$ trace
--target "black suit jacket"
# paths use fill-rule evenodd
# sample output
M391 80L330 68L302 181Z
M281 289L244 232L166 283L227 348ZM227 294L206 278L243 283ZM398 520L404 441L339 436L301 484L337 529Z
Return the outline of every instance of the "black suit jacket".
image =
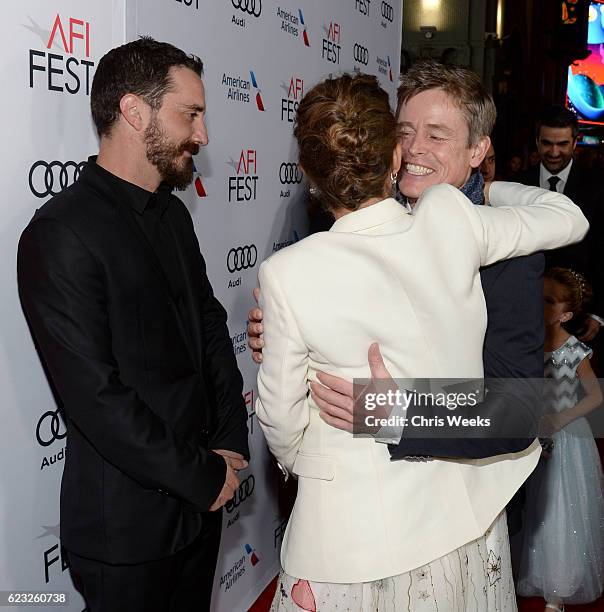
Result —
M213 295L188 211L179 199L172 195L166 214L177 243L185 279L184 304L178 305L156 254L135 220L117 181L108 181L104 170L89 161L77 182L40 208L20 238L18 257L18 280L22 304L52 384L63 407L67 429L67 449L61 492L61 539L66 548L82 556L110 563L140 563L172 554L192 541L199 532L204 515L223 487L226 471L225 461L209 449L230 449L248 457L246 412L242 397L242 383L226 325L226 312Z
M547 267L559 266L568 267L583 273L593 286L594 292L593 303L590 308L591 312L602 316L604 312L604 277L600 262L601 252L601 241L604 236L603 232L604 196L601 181L594 172L582 166L575 160L572 165L563 192L568 197L581 209L590 224L590 228L585 237L581 242L557 249L545 252ZM518 181L527 185L540 186L540 164L518 177Z

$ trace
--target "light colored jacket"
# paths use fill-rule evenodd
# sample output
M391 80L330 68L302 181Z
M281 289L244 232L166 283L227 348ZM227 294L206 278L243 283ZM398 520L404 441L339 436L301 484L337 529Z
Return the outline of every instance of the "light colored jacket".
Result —
M281 560L284 570L294 577L322 582L357 583L399 574L428 563L482 535L537 464L540 453L538 440L527 451L482 460L411 462L390 462L387 447L367 438L362 439L324 424L308 392L318 369L348 379L370 377L366 353L371 342L377 341L392 376L403 378L482 378L482 352L487 316L478 268L503 259L577 242L589 227L580 210L564 195L509 183L494 183L491 188L491 206L514 204L508 207L475 206L455 187L440 184L425 191L413 216L392 198L340 217L329 232L317 233L273 255L260 266L261 306L264 312L264 355L258 378L256 411L270 449L282 466L298 476L298 494L282 545Z

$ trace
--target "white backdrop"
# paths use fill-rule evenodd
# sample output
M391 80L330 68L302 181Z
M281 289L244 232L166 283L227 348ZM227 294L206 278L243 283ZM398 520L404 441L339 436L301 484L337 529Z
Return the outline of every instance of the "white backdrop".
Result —
M29 0L4 7L6 30L0 62L5 90L2 103L5 126L2 159L8 191L0 211L1 245L0 388L3 418L0 439L3 469L0 479L0 590L68 591L71 604L63 609L80 612L85 606L73 588L60 551L58 495L65 450L64 429L29 334L17 297L15 260L18 238L36 208L74 180L78 164L98 149L89 114L89 90L98 60L108 49L144 33L172 43L203 58L210 143L196 158L197 175L193 186L180 194L191 212L216 295L228 310L231 339L245 382L244 393L249 414L250 442L253 459L234 503L224 511L223 543L215 581L213 609L228 612L246 610L278 570L278 552L284 527L275 500L276 478L253 411L257 368L251 360L245 330L259 263L273 252L303 237L307 233L306 187L297 168L292 128L296 105L305 91L328 74L355 70L377 74L394 101L401 41L402 0L296 0L114 0L82 3L76 0Z

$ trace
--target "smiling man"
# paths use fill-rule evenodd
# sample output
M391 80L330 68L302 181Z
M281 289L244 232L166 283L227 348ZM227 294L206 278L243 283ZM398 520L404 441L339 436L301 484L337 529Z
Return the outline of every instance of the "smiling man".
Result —
M90 158L76 183L39 208L20 239L18 258L18 282L23 307L51 382L62 406L67 428L67 451L61 490L61 542L67 550L72 578L91 612L182 612L209 610L221 528L221 507L233 496L239 484L236 471L247 467L247 415L242 396L242 386L226 324L226 313L213 294L188 210L170 189L187 185L193 177L193 156L208 143L201 61L168 44L144 38L109 51L99 62L91 90L92 116L100 138L99 156Z
M574 160L574 156L579 130L577 117L572 111L560 106L551 106L542 111L536 122L535 135L540 164L530 169L517 179L524 184L538 186L567 195L580 207L590 223L590 231L580 243L545 252L548 267L569 267L584 274L593 286L594 294L592 309L596 314L585 318L581 328L576 333L582 341L592 341L598 333L603 320L604 310L604 280L599 262L600 256L600 243L602 238L604 203L600 177Z
M496 111L492 98L484 88L477 74L469 69L443 65L433 61L416 63L403 77L398 92L398 121L403 147L403 160L398 183L404 205L412 211L423 192L430 186L445 182L457 187L476 205L484 204L484 183L478 169L490 146L490 134L495 123ZM481 280L486 302L488 321L483 350L484 378L520 378L537 379L543 376L543 308L542 295L544 263L543 254L534 254L497 263L481 270ZM480 458L521 451L530 445L532 439L431 438L428 430L425 439L402 437L390 448L393 459L414 455L467 458ZM333 427L353 431L353 383L321 372L318 376L323 385L312 384L313 398L321 409L321 417ZM482 408L482 414L514 405L519 414L529 415L537 403L520 386L516 395L511 385L506 385L503 393L489 393L489 405ZM253 308L249 314L249 343L256 361L262 361L262 312ZM388 375L380 356L373 352L372 371L384 376Z
M468 69L427 61L416 64L403 76L398 92L398 119L403 147L403 162L399 176L399 189L407 206L413 210L418 199L427 188L438 183L448 183L458 188L477 206L484 203L482 175L478 170L491 144L489 135L495 123L496 111L491 97L484 88L477 74ZM543 255L536 254L500 262L481 269L481 281L486 303L488 320L483 352L484 376L490 379L541 378L543 373L543 308L542 296L544 261ZM532 440L528 436L523 439L471 438L465 439L409 438L402 436L390 449L394 459L414 455L434 455L444 457L479 458L520 451L529 446ZM352 385L332 376L320 374L319 378L327 387L313 384L313 393L326 422L343 429L352 430ZM482 417L513 406L515 411L529 415L536 404L521 386L504 385L502 393L490 393L486 404L481 409ZM386 377L386 372L379 357L372 367Z
M484 588L468 589L468 601L460 606L448 600L440 607L432 585L428 586L429 607L450 610L487 610L495 612L514 612L516 608L504 505L512 498L520 483L511 484L509 476L518 473L518 462L529 457L536 463L541 451L535 438L536 418L528 417L522 438L503 436L477 438L464 436L464 428L447 427L454 437L439 437L438 426L427 424L418 437L402 435L402 427L389 427L388 438L376 437L376 443L389 443L390 458L402 460L396 465L402 475L424 479L400 510L401 521L412 521L419 507L424 518L437 516L438 527L427 534L419 526L409 539L395 542L400 548L441 540L457 519L462 530L488 507L493 497L477 483L492 465L502 467L507 476L488 480L501 496L497 517L485 534L485 551L479 564L470 571L472 586L484 582ZM403 77L398 93L398 119L403 157L398 186L410 211L431 203L419 199L429 187L446 182L457 188L475 205L484 205L484 183L478 169L487 152L496 114L494 104L477 75L468 69L441 65L435 62L416 63ZM480 279L486 302L488 320L483 349L484 376L491 379L541 378L543 374L543 255L536 254L496 263L481 270ZM320 372L316 373L321 384L310 382L312 403L320 409L320 417L335 428L352 432L354 420L353 381ZM537 393L527 393L524 382L499 386L494 380L484 402L473 411L475 416L502 415L535 415ZM456 507L453 494L435 502L427 491L438 478L440 470L452 464L441 459L452 459L477 471L471 478L470 508ZM529 204L532 198L555 197L547 192L494 183L489 189L490 202L508 204L503 193L514 199L508 205ZM423 328L420 342L429 342L430 334L443 332L452 319L425 306L412 312ZM249 314L248 332L256 361L261 361L262 311L254 308ZM558 230L578 223L582 229L573 238L558 236L563 245L586 233L586 222L575 206L571 206L581 220L564 215L551 225ZM376 344L369 348L370 368L373 378L390 378ZM330 488L337 478L338 462L329 452L330 438L313 449L313 457L333 459L336 475L321 476ZM393 604L406 611L419 582L405 590ZM440 265L441 282L455 279L455 271ZM411 573L419 580L433 571L425 566ZM460 546L454 553L468 569L466 551ZM492 576L493 565L486 557L497 559L497 576ZM304 363L301 350L293 359L297 364ZM410 268L417 264L412 257L404 258ZM419 413L429 418L432 405ZM367 329L372 329L371 313L367 313ZM346 513L345 503L332 512ZM356 279L356 291L363 291L362 284ZM451 199L443 199L442 206L451 205ZM407 420L412 423L414 416L407 411ZM431 279L427 277L421 281L428 287ZM441 568L449 565L440 557ZM458 315L464 301L456 306ZM419 456L427 462L416 463ZM412 285L403 289L412 293ZM460 360L464 350L459 346Z
M470 131L471 127L451 94L444 90L431 88L414 93L411 89L404 90L404 81L399 91L399 104L398 123L401 131L404 153L404 161L399 174L399 188L410 203L414 203L428 186L446 182L459 188L466 183L472 170L480 165L490 144L489 134L480 134ZM494 109L490 109L482 119L490 124L494 121Z

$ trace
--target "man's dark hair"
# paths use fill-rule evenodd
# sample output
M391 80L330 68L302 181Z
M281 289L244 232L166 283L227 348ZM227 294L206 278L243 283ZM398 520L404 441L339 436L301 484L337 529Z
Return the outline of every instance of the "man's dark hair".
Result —
M138 95L154 109L160 109L164 94L170 90L172 84L169 72L172 67L180 66L188 68L201 76L203 69L201 60L168 43L157 41L150 37L144 36L137 40L112 49L100 59L93 80L91 91L91 105L92 117L99 136L108 135L120 112L119 104L122 97L129 93Z
M573 140L577 137L579 132L579 127L576 114L563 106L555 105L547 108L542 111L537 118L535 126L535 136L538 141L540 133L541 126L557 128L564 128L571 127Z

